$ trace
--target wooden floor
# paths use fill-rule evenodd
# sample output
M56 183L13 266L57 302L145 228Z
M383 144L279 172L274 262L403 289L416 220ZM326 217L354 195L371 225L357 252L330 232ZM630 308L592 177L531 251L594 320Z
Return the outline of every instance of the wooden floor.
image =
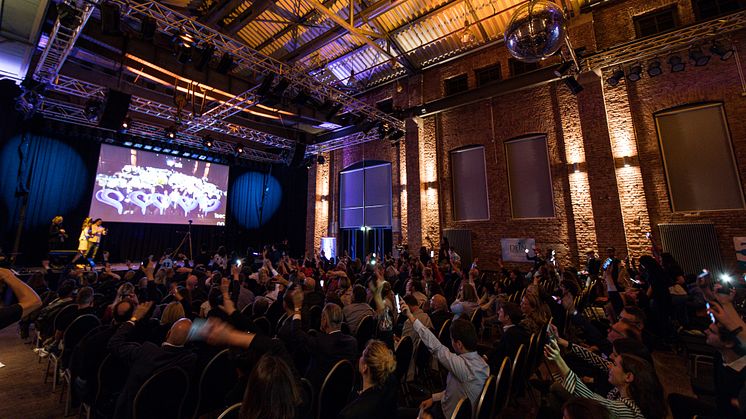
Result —
M63 418L63 404L58 402L60 390L59 386L55 394L51 393L51 377L47 384L43 384L43 376L46 365L46 359L40 365L30 345L24 343L18 336L15 325L0 331L0 363L5 364L0 370L0 419L42 419ZM673 392L691 395L691 389L687 375L686 361L683 357L667 352L657 352L653 354L657 371L664 388L666 395ZM527 418L525 410L516 417ZM77 417L76 410L71 417Z
M43 376L46 365L46 360L39 364L31 345L26 344L18 337L17 329L14 325L6 328L0 332L0 363L5 364L0 370L0 419L40 419L63 418L64 407L62 403L58 403L60 390L58 386L55 394L51 394L51 377L47 384L43 384Z

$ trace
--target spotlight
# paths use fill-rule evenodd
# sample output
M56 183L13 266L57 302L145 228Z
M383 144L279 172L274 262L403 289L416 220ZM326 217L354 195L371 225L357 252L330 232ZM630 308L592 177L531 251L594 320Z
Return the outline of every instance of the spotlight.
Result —
M557 68L554 71L555 76L560 77L564 76L573 66L575 64L571 61L563 61L563 63Z
M101 101L93 98L87 100L85 105L84 114L88 120L88 121L93 122L98 122L100 117L103 105Z
M642 69L642 65L638 63L639 64L634 64L630 67L627 75L627 79L630 81L635 82L640 80L641 78Z
M283 77L279 81L273 90L274 94L278 96L281 96L290 84L289 80Z
M211 137L207 136L209 137L205 137L202 142L205 148L211 148L212 147L214 143Z
M153 17L149 16L144 16L141 21L141 29L140 31L142 35L144 40L153 40L157 27L156 21Z
M229 52L225 52L222 56L216 68L216 71L221 74L226 74L232 69L233 65L233 57Z
M174 139L176 136L176 128L174 127L167 127L165 131L165 136L169 139Z
M57 11L60 22L63 26L70 27L77 26L82 24L82 17L80 12L72 6L66 3L62 2L57 5Z
M712 46L711 44L710 50L713 54L718 55L723 61L727 60L733 56L734 52L732 45L730 46L725 45L722 41L713 41Z
M125 116L125 117L122 122L120 131L122 132L126 132L129 128L131 125L131 120L130 116Z
M244 152L244 148L240 145L239 144L236 148L237 155L238 154L243 154Z
M674 55L669 58L668 62L671 66L671 71L674 72L679 72L684 71L686 65L683 61L681 57L677 55Z
M612 74L612 76L607 79L607 83L611 86L614 87L618 85L620 81L624 78L625 75L623 70L621 68L617 68Z
M695 66L703 66L707 65L710 59L710 56L705 54L700 47L692 47L689 51L689 56L691 60L695 63Z
M120 9L119 5L106 1L100 5L101 21L102 33L109 35L120 35Z
M650 77L655 77L661 75L663 72L660 61L657 58L652 60L648 63L647 70L647 72Z
M563 79L563 82L571 92L575 95L579 94L584 88L583 87L577 80L574 76L570 76Z
M194 48L193 51L194 55L193 60L195 68L199 71L203 71L209 63L214 53L215 49L212 45L207 44L198 48Z
M266 96L270 91L274 77L274 73L268 73L263 79L260 85L257 90L257 94L262 96Z

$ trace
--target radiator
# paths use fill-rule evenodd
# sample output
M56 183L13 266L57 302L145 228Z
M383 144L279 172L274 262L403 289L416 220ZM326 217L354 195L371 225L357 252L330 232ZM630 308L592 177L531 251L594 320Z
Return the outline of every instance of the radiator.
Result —
M723 272L723 264L718 240L714 224L695 223L693 224L658 224L662 245L662 251L672 254L685 272L697 274L704 268L714 272Z

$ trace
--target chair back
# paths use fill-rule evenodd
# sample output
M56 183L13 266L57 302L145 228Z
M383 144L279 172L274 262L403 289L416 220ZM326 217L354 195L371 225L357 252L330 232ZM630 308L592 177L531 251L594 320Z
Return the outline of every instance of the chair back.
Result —
M493 407L493 412L490 417L494 417L504 410L510 400L511 382L511 361L509 357L505 357L500 367L496 377L495 400Z
M77 346L71 349L72 351L70 358L70 371L73 378L79 375L79 371L77 369L73 370L73 365L75 364L75 360L82 356L79 352L76 351ZM109 325L100 325L95 327L94 327L87 332L78 342L79 344L91 336L101 331L110 327Z
M226 395L235 385L238 379L234 365L229 359L229 349L224 349L213 357L204 368L199 379L197 403L197 407L194 416L196 418L204 414L209 413L224 407L223 401Z
M361 353L368 341L374 337L376 330L376 323L371 315L367 315L362 318L359 322L355 337L356 337L358 344L358 348Z
M354 366L347 360L339 360L327 375L323 383L319 394L318 419L335 418L347 403L348 397L354 384Z
M94 416L102 416L107 417L111 416L114 412L115 403L118 395L124 387L125 382L122 378L127 376L129 372L128 366L117 359L108 353L99 366L97 374L97 384L95 397L93 407L98 414Z
M266 317L262 316L253 320L253 322L258 331L266 336L271 336L272 332L271 322Z
M428 377L429 370L431 367L432 354L431 353L425 344L421 339L415 349L414 359L416 371L417 375L423 377Z
M466 396L458 401L457 405L452 414L450 419L472 419L472 412L470 400Z
M65 318L76 312L78 308L77 304L69 304L58 310L56 315L54 316L53 325L53 331L60 330L58 326L58 320L61 321Z
M486 380L478 401L475 415L475 419L491 419L495 404L497 384L495 376L491 375Z
M449 329L453 319L447 319L443 324L440 329L438 333L438 340L445 346L451 350L452 346Z
M303 402L300 408L303 418L313 418L313 410L316 396L315 391L313 384L309 380L304 377L300 378L300 386L303 393Z
M161 419L170 418L178 419L181 418L181 411L189 389L190 380L186 372L182 369L178 367L170 367L157 372L146 381L142 385L135 396L133 404L133 419L144 419L157 418Z
M63 349L60 358L63 360L62 365L63 368L67 368L73 351L77 345L90 331L99 326L102 326L100 321L94 314L87 314L85 315L79 316L68 326L63 335Z
M530 375L533 370L534 361L536 358L536 352L538 349L539 339L540 337L538 333L533 333L530 337L529 342L526 353L526 357L525 366L521 372L525 376Z
M408 336L404 336L399 342L396 348L395 352L396 364L395 373L400 382L406 380L406 376L412 359L413 349L414 351L412 339Z
M516 352L513 362L511 370L511 391L514 395L518 392L522 391L523 383L523 371L525 367L527 347L523 344L521 344Z
M309 328L317 330L320 330L320 326L322 311L323 311L322 307L318 305L314 305L309 308Z
M234 404L223 411L218 417L218 419L238 419L242 403L238 403Z

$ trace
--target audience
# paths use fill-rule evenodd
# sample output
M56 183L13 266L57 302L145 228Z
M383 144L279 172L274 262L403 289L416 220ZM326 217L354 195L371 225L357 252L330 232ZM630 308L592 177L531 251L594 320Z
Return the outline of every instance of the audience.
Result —
M357 284L353 287L352 296L352 301L350 304L343 306L343 313L344 321L348 324L351 335L356 335L360 323L363 318L367 316L373 316L375 313L371 306L366 302L367 296L366 288L361 285Z
M374 419L383 417L395 418L397 414L397 401L398 387L394 373L396 367L396 363L393 352L382 342L377 340L370 340L366 346L358 363L358 370L362 378L362 387L358 392L358 396L340 412L338 419Z

